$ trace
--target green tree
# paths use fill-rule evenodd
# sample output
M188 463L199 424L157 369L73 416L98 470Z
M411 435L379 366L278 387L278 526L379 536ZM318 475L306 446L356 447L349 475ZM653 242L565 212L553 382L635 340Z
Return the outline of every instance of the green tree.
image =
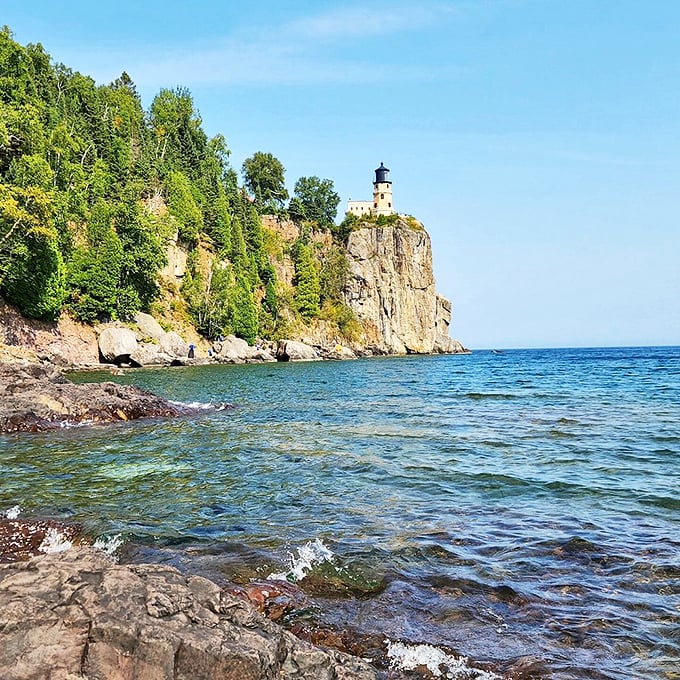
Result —
M179 171L172 171L167 174L166 184L169 212L177 219L179 226L179 236L183 239L190 242L196 242L200 232L203 228L203 215L194 197L191 184L186 175Z
M322 303L329 300L341 301L343 290L347 282L349 271L349 267L344 249L334 245L326 253L321 263L319 280L320 284L320 294Z
M183 293L188 303L190 312L198 330L205 336L211 339L215 338L229 326L232 314L231 305L231 298L233 286L233 274L230 268L217 265L213 267L205 279L196 270L195 266L189 266L183 286Z
M283 207L284 202L288 199L288 193L285 187L285 170L281 162L271 154L258 151L244 161L242 168L246 187L254 197L256 207L261 214L275 212Z
M295 303L298 311L303 318L308 321L318 316L320 312L320 282L312 247L306 243L298 242L295 249L295 273L294 282L296 286L295 293Z
M193 99L187 88L177 88L173 90L163 88L152 102L150 109L150 120L156 141L155 148L157 162L162 175L172 170L179 170L192 179L197 179L202 164L205 159L208 140L202 128L202 122L199 113L195 110Z
M0 292L9 301L17 305L25 315L41 319L54 319L59 315L64 296L63 279L64 272L63 259L59 248L58 234L53 225L51 199L47 193L37 188L20 188L0 184Z
M297 221L312 221L323 227L328 227L334 224L340 199L339 195L335 192L333 182L328 179L322 180L315 176L299 178L295 185L294 194L289 206L289 212L292 218Z
M232 327L234 334L246 340L250 345L254 344L257 336L258 326L258 314L256 305L247 279L242 276L237 279L233 302L232 323Z
M90 216L87 232L87 243L76 248L67 267L67 280L69 288L68 306L77 318L85 322L92 323L99 320L115 319L118 315L118 306L119 284L123 267L124 252L122 243L112 225L112 207L101 200L94 208Z

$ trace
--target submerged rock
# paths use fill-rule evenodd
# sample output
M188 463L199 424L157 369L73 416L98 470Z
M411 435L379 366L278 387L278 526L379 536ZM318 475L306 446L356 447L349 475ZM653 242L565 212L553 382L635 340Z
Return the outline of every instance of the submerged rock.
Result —
M57 369L49 365L29 364L24 366L10 365L0 365L0 432L40 431L64 425L86 422L103 422L124 421L141 418L179 416L188 410L134 386L119 385L112 382L80 384L74 384Z
M303 641L261 616L253 606L200 576L184 576L173 568L157 565L122 566L90 548L76 548L66 552L33 558L29 562L0 565L0 676L5 680L23 680L27 678L138 678L210 680L259 680L264 677L295 680L371 680L379 676L365 661L334 650L323 650Z

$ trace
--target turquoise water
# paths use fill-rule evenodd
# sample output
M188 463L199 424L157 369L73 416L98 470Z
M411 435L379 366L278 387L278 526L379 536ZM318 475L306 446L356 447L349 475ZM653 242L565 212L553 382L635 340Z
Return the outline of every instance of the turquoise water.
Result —
M369 592L359 596L320 594L310 615L319 623L397 639L442 645L502 670L524 655L538 658L545 678L679 678L680 666L680 348L623 348L615 349L523 350L455 356L387 358L343 362L205 367L128 372L116 381L133 383L182 402L231 402L235 408L174 420L63 430L53 433L0 439L0 510L19 503L25 516L45 515L82 521L91 535L121 533L127 542L129 558L162 560L217 577L245 581L290 569L290 554L318 538L334 557L319 568L347 574Z

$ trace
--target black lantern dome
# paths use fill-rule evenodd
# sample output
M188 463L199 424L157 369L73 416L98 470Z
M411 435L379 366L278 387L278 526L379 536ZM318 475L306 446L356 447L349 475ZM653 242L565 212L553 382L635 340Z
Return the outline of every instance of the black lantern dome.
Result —
M376 180L375 178L375 183L392 183L388 178L389 169L385 167L382 161L380 167L375 170Z

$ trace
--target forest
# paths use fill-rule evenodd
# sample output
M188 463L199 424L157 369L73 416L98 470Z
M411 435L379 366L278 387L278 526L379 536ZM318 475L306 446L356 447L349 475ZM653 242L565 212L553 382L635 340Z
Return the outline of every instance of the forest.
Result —
M40 44L18 45L7 26L0 30L0 295L28 317L53 321L65 312L86 323L128 319L138 311L152 311L163 295L159 274L166 263L167 243L177 239L188 252L188 267L181 286L179 310L208 338L231 332L251 342L280 335L292 318L304 323L325 314L344 324L352 321L340 298L345 272L341 244L352 224L335 225L339 199L331 180L311 176L298 178L291 198L286 190L284 166L272 154L258 151L244 162L240 174L229 164L230 152L223 134L208 138L190 92L185 88L161 89L146 111L130 76L124 72L112 84L99 85L91 78L53 61ZM271 262L278 247L261 223L264 213L288 217L301 224L300 237L287 254L295 261L294 289L283 291ZM321 229L332 233L334 247L320 254L310 235ZM207 269L201 253L210 253Z

